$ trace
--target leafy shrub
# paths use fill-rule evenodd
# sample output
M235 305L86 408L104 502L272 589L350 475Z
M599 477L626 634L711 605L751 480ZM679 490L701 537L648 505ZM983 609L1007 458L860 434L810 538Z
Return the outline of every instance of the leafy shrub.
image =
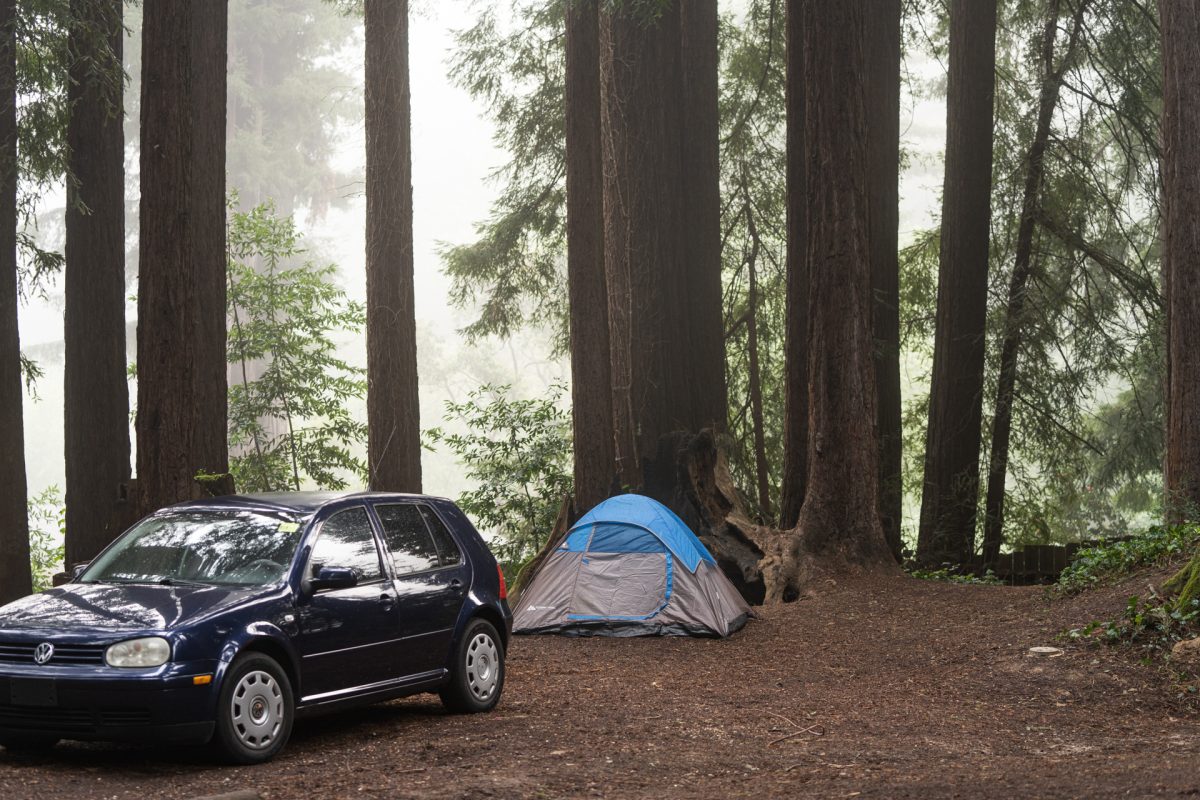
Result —
M1118 578L1140 568L1160 564L1185 554L1200 541L1200 527L1193 525L1155 526L1131 539L1104 543L1097 546L1080 550L1071 564L1060 576L1057 587L1060 592L1068 594L1076 593L1097 585L1102 582Z
M1200 636L1200 599L1193 599L1183 603L1163 598L1152 592L1151 597L1143 602L1139 596L1131 596L1128 600L1122 616L1112 620L1092 622L1082 628L1067 631L1066 637L1073 640L1099 641L1110 644L1128 644L1140 646L1148 657L1168 653L1176 642Z
M563 496L573 491L570 416L559 403L566 387L554 385L543 399L515 400L507 397L511 387L485 385L470 393L464 403L446 402L445 422L465 424L467 433L448 433L440 427L425 432L429 445L446 444L465 468L466 476L479 485L459 496L457 504L485 530L496 535L491 547L500 560L509 565L518 565L536 553L550 533Z
M63 569L65 524L65 508L61 492L57 486L51 486L29 500L27 506L27 512L29 529L30 565L34 592L50 588L52 576Z
M910 576L918 579L948 582L961 584L980 585L1004 585L1002 581L989 569L981 576L969 573L961 573L950 567L945 567L938 569L920 569L914 568L906 570Z
M247 213L236 209L236 195L231 201L228 235L228 360L235 376L229 387L229 424L230 466L239 491L299 490L306 483L329 489L345 489L349 479L365 482L366 466L354 453L361 451L366 439L366 425L352 417L347 406L366 396L365 372L336 356L335 336L360 332L366 320L363 305L350 301L335 281L336 267L309 260L292 218L278 216L272 203L259 205Z

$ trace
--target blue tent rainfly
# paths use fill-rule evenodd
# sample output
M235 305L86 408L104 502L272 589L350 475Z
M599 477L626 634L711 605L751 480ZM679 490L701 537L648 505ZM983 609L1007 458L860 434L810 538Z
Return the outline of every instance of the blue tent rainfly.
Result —
M611 498L591 509L571 529L561 544L544 562L521 597L514 614L514 632L622 636L662 635L727 636L741 627L752 612L696 535L670 509L650 498L629 493Z

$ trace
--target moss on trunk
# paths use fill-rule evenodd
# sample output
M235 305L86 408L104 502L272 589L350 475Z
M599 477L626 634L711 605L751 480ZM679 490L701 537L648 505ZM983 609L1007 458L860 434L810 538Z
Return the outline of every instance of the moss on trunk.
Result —
M1187 564L1164 584L1164 590L1172 595L1177 608L1189 605L1193 600L1200 599L1200 550L1198 550Z

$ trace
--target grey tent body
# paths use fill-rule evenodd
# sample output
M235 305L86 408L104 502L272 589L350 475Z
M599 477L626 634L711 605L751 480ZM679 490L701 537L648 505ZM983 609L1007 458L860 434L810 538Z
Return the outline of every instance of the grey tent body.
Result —
M514 633L621 636L674 635L725 637L742 627L753 612L694 533L670 510L648 497L623 495L602 502L576 522L555 552L550 553L521 596L514 612Z

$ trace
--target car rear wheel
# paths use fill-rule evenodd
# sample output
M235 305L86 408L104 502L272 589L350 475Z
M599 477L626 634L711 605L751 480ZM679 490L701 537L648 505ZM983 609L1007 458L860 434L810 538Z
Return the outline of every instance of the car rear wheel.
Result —
M235 660L223 682L218 703L216 742L222 754L230 761L240 764L257 764L270 760L284 747L291 733L294 717L294 699L288 675L274 659L259 653L250 653Z
M494 627L485 620L476 618L469 623L460 640L451 669L450 681L439 693L443 704L450 710L457 713L477 713L491 710L498 702L503 690L505 672L503 644Z

